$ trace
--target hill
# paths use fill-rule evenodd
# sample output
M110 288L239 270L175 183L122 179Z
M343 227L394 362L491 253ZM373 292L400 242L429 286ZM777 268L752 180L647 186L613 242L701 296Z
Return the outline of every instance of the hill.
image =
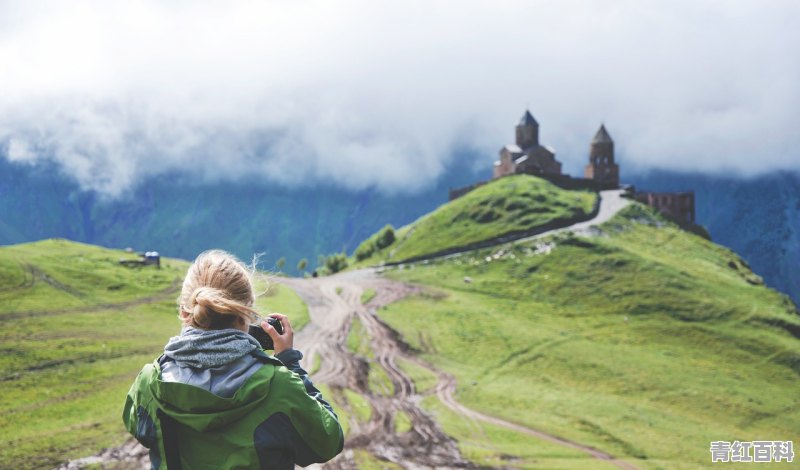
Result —
M377 312L422 359L454 375L458 384L456 399L475 410L592 446L632 462L639 468L703 468L710 462L709 445L712 440L799 440L800 400L796 392L800 365L800 314L790 298L766 287L736 253L677 228L646 207L635 203L606 223L594 237L558 235L384 271L386 276L422 286L422 293L383 308ZM586 468L550 445L452 413L433 395L422 401L471 460L488 466L509 465L525 468Z
M696 196L696 214L698 222L708 229L714 241L732 249L741 255L759 275L763 277L768 285L790 295L796 302L800 302L800 210L800 172L779 172L748 178L716 176L659 171L631 175L629 181L639 187L663 191L694 189Z
M572 221L586 219L592 212L597 201L596 193L563 190L543 179L527 175L515 175L492 181L455 200L441 206L397 231L394 243L382 246L376 244L378 235L369 238L355 250L355 257L363 264L374 264L390 261L401 261L438 253L453 247L461 247L506 235L549 225L567 225Z
M93 455L100 448L120 444L127 436L121 424L121 411L128 388L143 365L159 355L168 338L179 332L175 301L188 263L174 259L162 259L162 268L149 267L131 268L120 266L118 259L133 256L124 252L62 240L47 240L0 248L0 360L0 443L0 468L53 468L67 459ZM258 302L261 309L293 312L293 324L302 327L308 320L305 307L291 290L274 285L269 295Z

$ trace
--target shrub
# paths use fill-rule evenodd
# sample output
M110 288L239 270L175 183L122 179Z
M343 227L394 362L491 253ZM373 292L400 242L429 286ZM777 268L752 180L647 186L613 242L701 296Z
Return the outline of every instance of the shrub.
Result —
M328 256L325 261L325 266L330 274L333 274L340 271L344 269L348 266L346 254L344 253L339 253Z
M387 225L378 232L360 244L355 251L355 256L358 261L369 258L371 256L377 251L381 250L393 244L396 239L394 230L391 225Z
M387 225L379 232L375 241L375 245L378 250L385 248L391 245L395 240L395 235L393 227L391 225Z

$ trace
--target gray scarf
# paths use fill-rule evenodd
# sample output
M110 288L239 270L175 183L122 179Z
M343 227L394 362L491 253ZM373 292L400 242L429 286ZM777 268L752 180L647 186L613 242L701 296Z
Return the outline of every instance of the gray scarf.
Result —
M210 330L203 330L190 327L182 329L181 335L170 338L164 349L164 354L184 366L203 369L221 366L234 361L248 354L255 349L260 349L259 343L250 335L240 330L234 329Z

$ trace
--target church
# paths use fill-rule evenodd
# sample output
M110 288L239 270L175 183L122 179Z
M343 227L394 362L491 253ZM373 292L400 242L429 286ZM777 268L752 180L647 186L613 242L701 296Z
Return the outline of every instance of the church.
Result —
M589 161L584 170L583 178L575 178L562 173L562 164L557 160L555 151L552 147L541 145L539 139L539 124L530 112L526 110L515 129L515 143L506 145L499 150L499 159L494 163L492 179L520 173L530 174L544 178L565 189L587 189L595 191L620 188L619 165L615 162L614 142L604 124L596 132L589 145ZM694 223L695 215L694 191L675 192L671 193L637 192L631 185L625 185L632 198L653 207L682 224ZM449 200L455 199L488 182L481 181L472 185L449 190Z
M614 160L614 143L603 123L600 128L592 139L590 146L589 164L585 167L584 176L587 179L597 181L615 187L619 186L619 167Z
M516 143L505 145L500 151L499 160L494 163L493 179L517 173L525 173L540 176L562 174L562 165L555 157L555 151L552 147L539 145L539 124L527 109L516 128Z
M552 147L541 145L539 141L539 124L527 109L516 127L516 143L505 145L499 152L499 160L494 163L493 179L517 173L524 173L542 177L552 180L562 180L569 177L562 173L562 164L555 158L555 151ZM605 126L602 124L590 143L589 164L585 167L584 178L597 183L598 187L607 189L619 187L619 168L614 159L614 143Z

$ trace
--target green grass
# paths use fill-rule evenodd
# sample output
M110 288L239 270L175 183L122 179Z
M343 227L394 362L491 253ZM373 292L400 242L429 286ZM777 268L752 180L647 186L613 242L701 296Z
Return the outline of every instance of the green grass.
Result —
M437 376L429 370L403 358L396 358L395 361L397 365L414 383L417 393L424 394L433 390L438 382Z
M500 468L508 467L524 469L591 469L606 470L617 469L612 464L594 459L580 451L542 440L533 439L526 435L501 427L470 419L445 407L435 396L425 398L422 402L423 407L434 416L437 422L441 424L448 434L458 441L458 446L463 456L473 462L485 467Z
M374 361L369 362L368 385L370 390L374 395L391 396L394 394L394 386L390 378L385 370L381 365Z
M759 284L759 279L749 271L735 253L681 230L637 203L603 226L604 235L588 239L565 236L466 254L453 259L387 272L391 277L430 286L425 293L383 308L378 313L430 362L458 377L457 400L477 410L586 444L635 462L641 468L700 468L708 465L710 440L800 440L800 396L796 393L800 370L800 341L789 332L800 331L800 317L790 299ZM495 458L506 450L474 451L479 461ZM464 435L451 419L445 430L454 435ZM514 454L529 463L539 459L520 450ZM552 251L536 249L546 242L554 244ZM493 443L494 431L485 430Z
M294 331L298 331L304 327L310 320L307 306L297 294L290 288L273 281L256 280L256 291L259 292L265 291L263 295L257 298L256 305L257 309L264 315L275 312L282 313L288 316Z
M309 371L308 370L309 375L314 375L320 368L322 363L321 358L319 354L314 354L313 357L312 361L312 365Z
M412 423L408 415L403 411L398 411L394 417L395 433L404 433L410 431L412 428Z
M365 470L398 470L404 468L399 465L387 461L381 460L375 457L366 450L362 449L355 449L353 452L353 457L358 469Z
M358 422L362 423L366 423L370 420L372 413L372 409L366 398L359 394L349 389L344 389L344 393L350 409Z
M127 391L142 366L159 355L168 339L180 331L176 301L188 262L162 258L162 269L151 267L130 268L119 265L118 259L133 257L125 252L60 240L47 240L40 242L0 247L0 352L0 443L0 468L53 468L63 461L95 454L102 448L120 445L128 436L121 423L121 413ZM259 300L259 308L288 313L296 330L308 322L307 308L291 289L273 283L271 291Z
M543 179L527 175L515 175L496 180L474 190L462 197L443 205L409 225L398 230L396 234L397 239L392 245L355 264L359 266L376 264L382 261L399 261L422 255L431 254L447 248L469 244L493 238L510 232L528 229L543 225L557 218L567 218L589 214L593 209L597 194L583 191L570 191L561 189Z
M385 370L374 359L374 352L371 347L370 338L366 329L358 317L354 317L351 322L350 330L347 339L347 347L352 353L367 359L369 368L368 375L368 384L370 392L377 395L389 396L393 394L394 390L394 386Z
M370 345L370 340L366 330L362 323L358 317L353 317L346 343L348 350L357 355L370 359L374 358L374 353Z
M94 454L101 448L120 444L128 436L121 423L121 410L127 390L141 367L159 354L168 338L180 330L175 301L187 263L163 258L161 270L151 267L129 268L118 265L119 257L131 257L123 252L59 240L39 242L0 248L0 341L3 353L0 357L0 375L3 379L0 400L0 468L51 468L65 460Z
M367 304L375 297L376 293L375 289L371 288L366 288L362 293L361 298L360 300L362 305L366 305Z

